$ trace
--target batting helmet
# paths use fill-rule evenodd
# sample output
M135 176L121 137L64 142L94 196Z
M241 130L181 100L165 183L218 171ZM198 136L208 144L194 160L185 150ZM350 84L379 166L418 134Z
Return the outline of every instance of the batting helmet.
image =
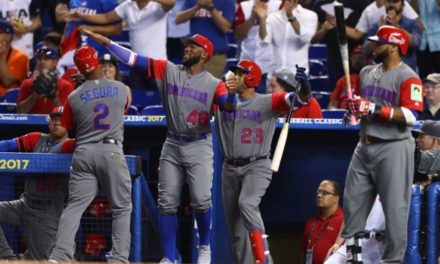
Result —
M98 55L96 51L93 47L86 45L87 46L82 46L78 48L75 52L74 57L74 63L80 72L85 76L89 75L90 74L97 69L100 63L99 60Z
M106 246L106 241L105 237L102 234L92 233L91 234L87 234L84 241L85 245L85 253L89 255L96 256L97 256L101 255Z
M367 39L370 41L382 43L394 44L398 46L402 54L402 55L406 55L408 48L410 39L409 38L408 34L403 30L394 26L384 25L379 28L375 36L372 36Z
M249 87L253 87L255 88L260 82L262 78L262 72L259 66L254 62L250 60L240 60L238 64L230 67L230 70L234 72L238 70L246 73L247 74L244 79L245 84Z

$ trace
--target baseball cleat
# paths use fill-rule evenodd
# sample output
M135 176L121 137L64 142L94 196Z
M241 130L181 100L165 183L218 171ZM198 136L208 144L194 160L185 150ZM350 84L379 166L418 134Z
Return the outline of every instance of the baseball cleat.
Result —
M198 251L198 257L197 264L210 264L211 262L211 253L210 246L208 245L200 245Z

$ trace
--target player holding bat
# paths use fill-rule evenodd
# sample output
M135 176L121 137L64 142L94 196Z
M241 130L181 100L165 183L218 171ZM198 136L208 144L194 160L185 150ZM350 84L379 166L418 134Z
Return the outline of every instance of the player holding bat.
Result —
M385 248L381 263L402 263L406 247L409 206L414 167L414 152L415 144L411 134L411 128L419 114L423 109L423 90L421 81L416 73L406 64L402 60L402 56L406 55L410 40L407 34L402 29L391 26L383 26L378 29L375 36L369 37L369 41L373 42L374 50L373 54L377 64L364 67L360 73L360 97L355 97L347 101L347 118L354 117L360 120L360 140L356 147L350 163L346 179L344 195L344 203L345 226L341 235L346 239L348 256L360 250L356 235L364 230L367 217L378 193L381 198L386 223L385 238ZM356 259L349 259L350 263L361 263Z
M264 224L259 211L259 205L271 181L272 175L270 168L270 148L277 118L282 113L287 112L292 104L297 107L301 104L307 103L310 97L310 85L304 68L297 68L295 79L301 84L296 97L295 93L276 92L272 94L260 94L255 92L256 88L261 80L262 74L260 67L254 62L249 60L241 60L237 65L230 67L235 76L226 79L226 86L231 90L235 90L238 95L236 106L236 110L232 112L220 111L216 113L216 126L220 140L221 147L225 158L222 173L222 194L226 217L233 247L233 260L235 264L248 263L266 264L269 260L269 254L268 243L266 238ZM252 252L255 259L253 262ZM292 103L292 98L296 98Z

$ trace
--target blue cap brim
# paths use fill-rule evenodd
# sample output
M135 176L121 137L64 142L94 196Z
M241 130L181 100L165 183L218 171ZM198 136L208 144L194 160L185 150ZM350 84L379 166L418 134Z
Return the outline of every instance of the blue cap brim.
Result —
M238 65L233 65L232 67L231 65L229 69L234 72L237 70L241 71L248 74L250 72L249 70Z
M380 38L377 36L370 36L372 37L368 37L368 40L373 42L382 43L388 44L389 42L385 40Z

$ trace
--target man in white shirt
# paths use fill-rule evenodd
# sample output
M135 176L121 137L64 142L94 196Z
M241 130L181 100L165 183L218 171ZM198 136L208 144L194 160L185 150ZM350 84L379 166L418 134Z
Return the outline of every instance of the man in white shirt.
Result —
M41 4L40 0L11 0L7 1L0 1L0 18L9 20L14 29L14 37L12 43L12 47L24 52L31 58L34 56L33 48L33 39L34 35L33 32L41 26L41 20L40 16L41 8Z
M347 36L353 39L359 39L363 37L367 33L371 30L374 25L378 23L381 19L385 19L387 15L385 5L385 0L376 0L366 7L362 13L360 18L355 28L347 27ZM403 6L402 16L404 16L410 19L418 19L418 14L414 10L409 4L405 2Z
M266 82L267 74L272 71L271 65L273 56L272 43L262 42L259 36L259 25L261 20L266 19L267 15L277 12L280 8L282 1L278 0L251 0L240 2L236 12L236 17L234 31L235 40L240 44L240 60L251 60L257 63L260 67L263 73L262 80L257 88L257 92L262 93L266 93Z
M308 61L309 57L308 52L312 38L315 34L318 24L318 18L315 12L305 9L299 4L299 0L285 0L283 8L280 10L271 14L265 19L260 20L260 38L266 43L272 43L273 47L273 54L272 67L277 68L286 67L295 70L295 65L309 69L309 65Z
M173 8L175 0L136 0L132 1L124 1L112 11L103 14L89 15L78 12L70 15L71 19L78 19L97 24L110 24L122 20L128 22L129 37L132 50L141 55L149 57L153 59L167 59L166 47L167 29L167 12ZM154 83L147 81L144 77L144 73L134 69L130 70L130 79L129 84L131 88L155 89Z

